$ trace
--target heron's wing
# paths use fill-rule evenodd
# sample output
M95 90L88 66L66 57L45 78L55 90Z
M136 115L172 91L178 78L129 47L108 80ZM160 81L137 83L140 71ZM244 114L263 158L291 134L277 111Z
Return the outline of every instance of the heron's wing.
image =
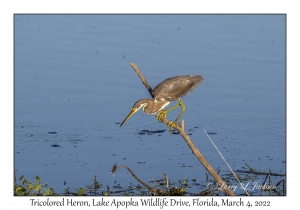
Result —
M173 101L184 96L193 90L204 80L202 76L200 75L181 75L183 76L178 76L169 78L160 83L154 88L153 93L156 101L162 101L166 100L169 101Z

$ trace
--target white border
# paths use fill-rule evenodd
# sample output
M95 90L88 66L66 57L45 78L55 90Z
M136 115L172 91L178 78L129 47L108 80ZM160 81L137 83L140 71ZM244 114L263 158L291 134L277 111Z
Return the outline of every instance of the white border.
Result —
M146 1L137 0L113 1L70 1L54 0L50 1L30 0L25 1L21 0L12 1L2 0L0 11L1 37L0 41L1 51L0 91L1 101L0 117L1 139L0 163L1 169L1 206L15 209L17 207L29 207L29 198L13 197L13 88L13 14L18 13L198 13L260 13L276 13L287 14L287 100L287 155L288 172L287 187L288 197L260 197L244 198L248 200L271 200L273 209L275 207L297 206L298 202L296 198L297 182L295 178L298 174L297 154L300 153L296 150L299 140L297 130L299 127L299 112L300 106L298 102L299 95L299 53L299 40L300 35L299 30L299 9L297 1L261 1L256 0L248 1L234 0L220 1L187 1L161 1L156 0ZM82 198L73 198L77 200L82 200Z

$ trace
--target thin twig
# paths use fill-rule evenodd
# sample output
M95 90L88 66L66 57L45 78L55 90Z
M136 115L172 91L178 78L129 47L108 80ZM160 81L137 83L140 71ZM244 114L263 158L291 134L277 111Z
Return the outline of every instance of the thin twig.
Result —
M148 82L147 82L145 78L140 72L136 64L132 63L130 63L131 66L135 71L139 77L142 81L145 86L149 92L152 98L154 99L153 91L151 87Z
M205 129L203 129L206 134L212 143L216 150L217 150L221 157L224 161L232 173L236 179L240 184L241 186L244 190L246 194L246 195L250 196L249 195L246 189L240 181L230 166L222 154L212 140L208 134Z
M112 170L111 173L114 174L116 172L117 168L126 168L132 175L135 179L143 185L148 188L148 190L152 191L153 193L157 194L161 191L157 190L146 183L144 182L136 176L132 170L127 166L120 166L114 165Z
M166 192L170 191L169 190L169 181L168 176L164 173L163 172L164 178L166 181Z
M286 174L271 173L269 172L260 172L252 170L253 171L249 170L251 171L240 170L236 170L236 172L243 173L253 174L260 175L266 175L270 174L270 176L286 176Z
M266 176L264 181L262 185L263 186L265 186L267 178L270 177L270 174L266 174L268 175ZM261 192L260 196L261 194L262 196L265 189L265 187L262 187Z

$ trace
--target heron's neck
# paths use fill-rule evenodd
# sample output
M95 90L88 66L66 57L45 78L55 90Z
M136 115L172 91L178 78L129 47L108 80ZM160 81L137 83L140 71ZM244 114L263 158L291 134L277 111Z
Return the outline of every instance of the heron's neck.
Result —
M143 108L143 111L148 114L154 114L161 110L171 102L167 101L159 102L152 100L154 99L143 99L139 100L143 103L147 103L146 104Z

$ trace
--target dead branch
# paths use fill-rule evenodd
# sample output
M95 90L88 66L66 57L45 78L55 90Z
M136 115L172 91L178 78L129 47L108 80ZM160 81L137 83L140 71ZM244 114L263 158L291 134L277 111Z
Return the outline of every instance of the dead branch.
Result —
M173 129L177 130L186 142L192 151L192 152L206 169L225 192L229 195L234 196L234 192L230 189L222 179L212 167L204 157L197 148L193 142L186 133L183 127L177 124L173 126ZM134 63L129 63L141 79L143 83L150 93L153 98L153 96L152 89L149 84L146 80L145 78L140 72L138 68ZM164 124L168 125L169 121L165 118L163 121Z
M145 78L140 72L136 64L132 63L130 63L131 66L135 71L139 77L140 78L147 89L154 100L154 98L153 91L151 87L148 82L147 82Z
M149 189L147 190L149 190L156 194L161 193L159 192L161 191L157 190L146 183L144 182L136 176L132 170L127 166L120 166L114 165L112 170L111 173L112 174L114 175L115 171L116 173L117 168L126 168L132 175L135 179L143 185Z
M263 175L278 176L286 176L285 174L281 174L268 172L264 172L252 171L238 170L237 171L237 172L241 173L254 174L259 175Z

